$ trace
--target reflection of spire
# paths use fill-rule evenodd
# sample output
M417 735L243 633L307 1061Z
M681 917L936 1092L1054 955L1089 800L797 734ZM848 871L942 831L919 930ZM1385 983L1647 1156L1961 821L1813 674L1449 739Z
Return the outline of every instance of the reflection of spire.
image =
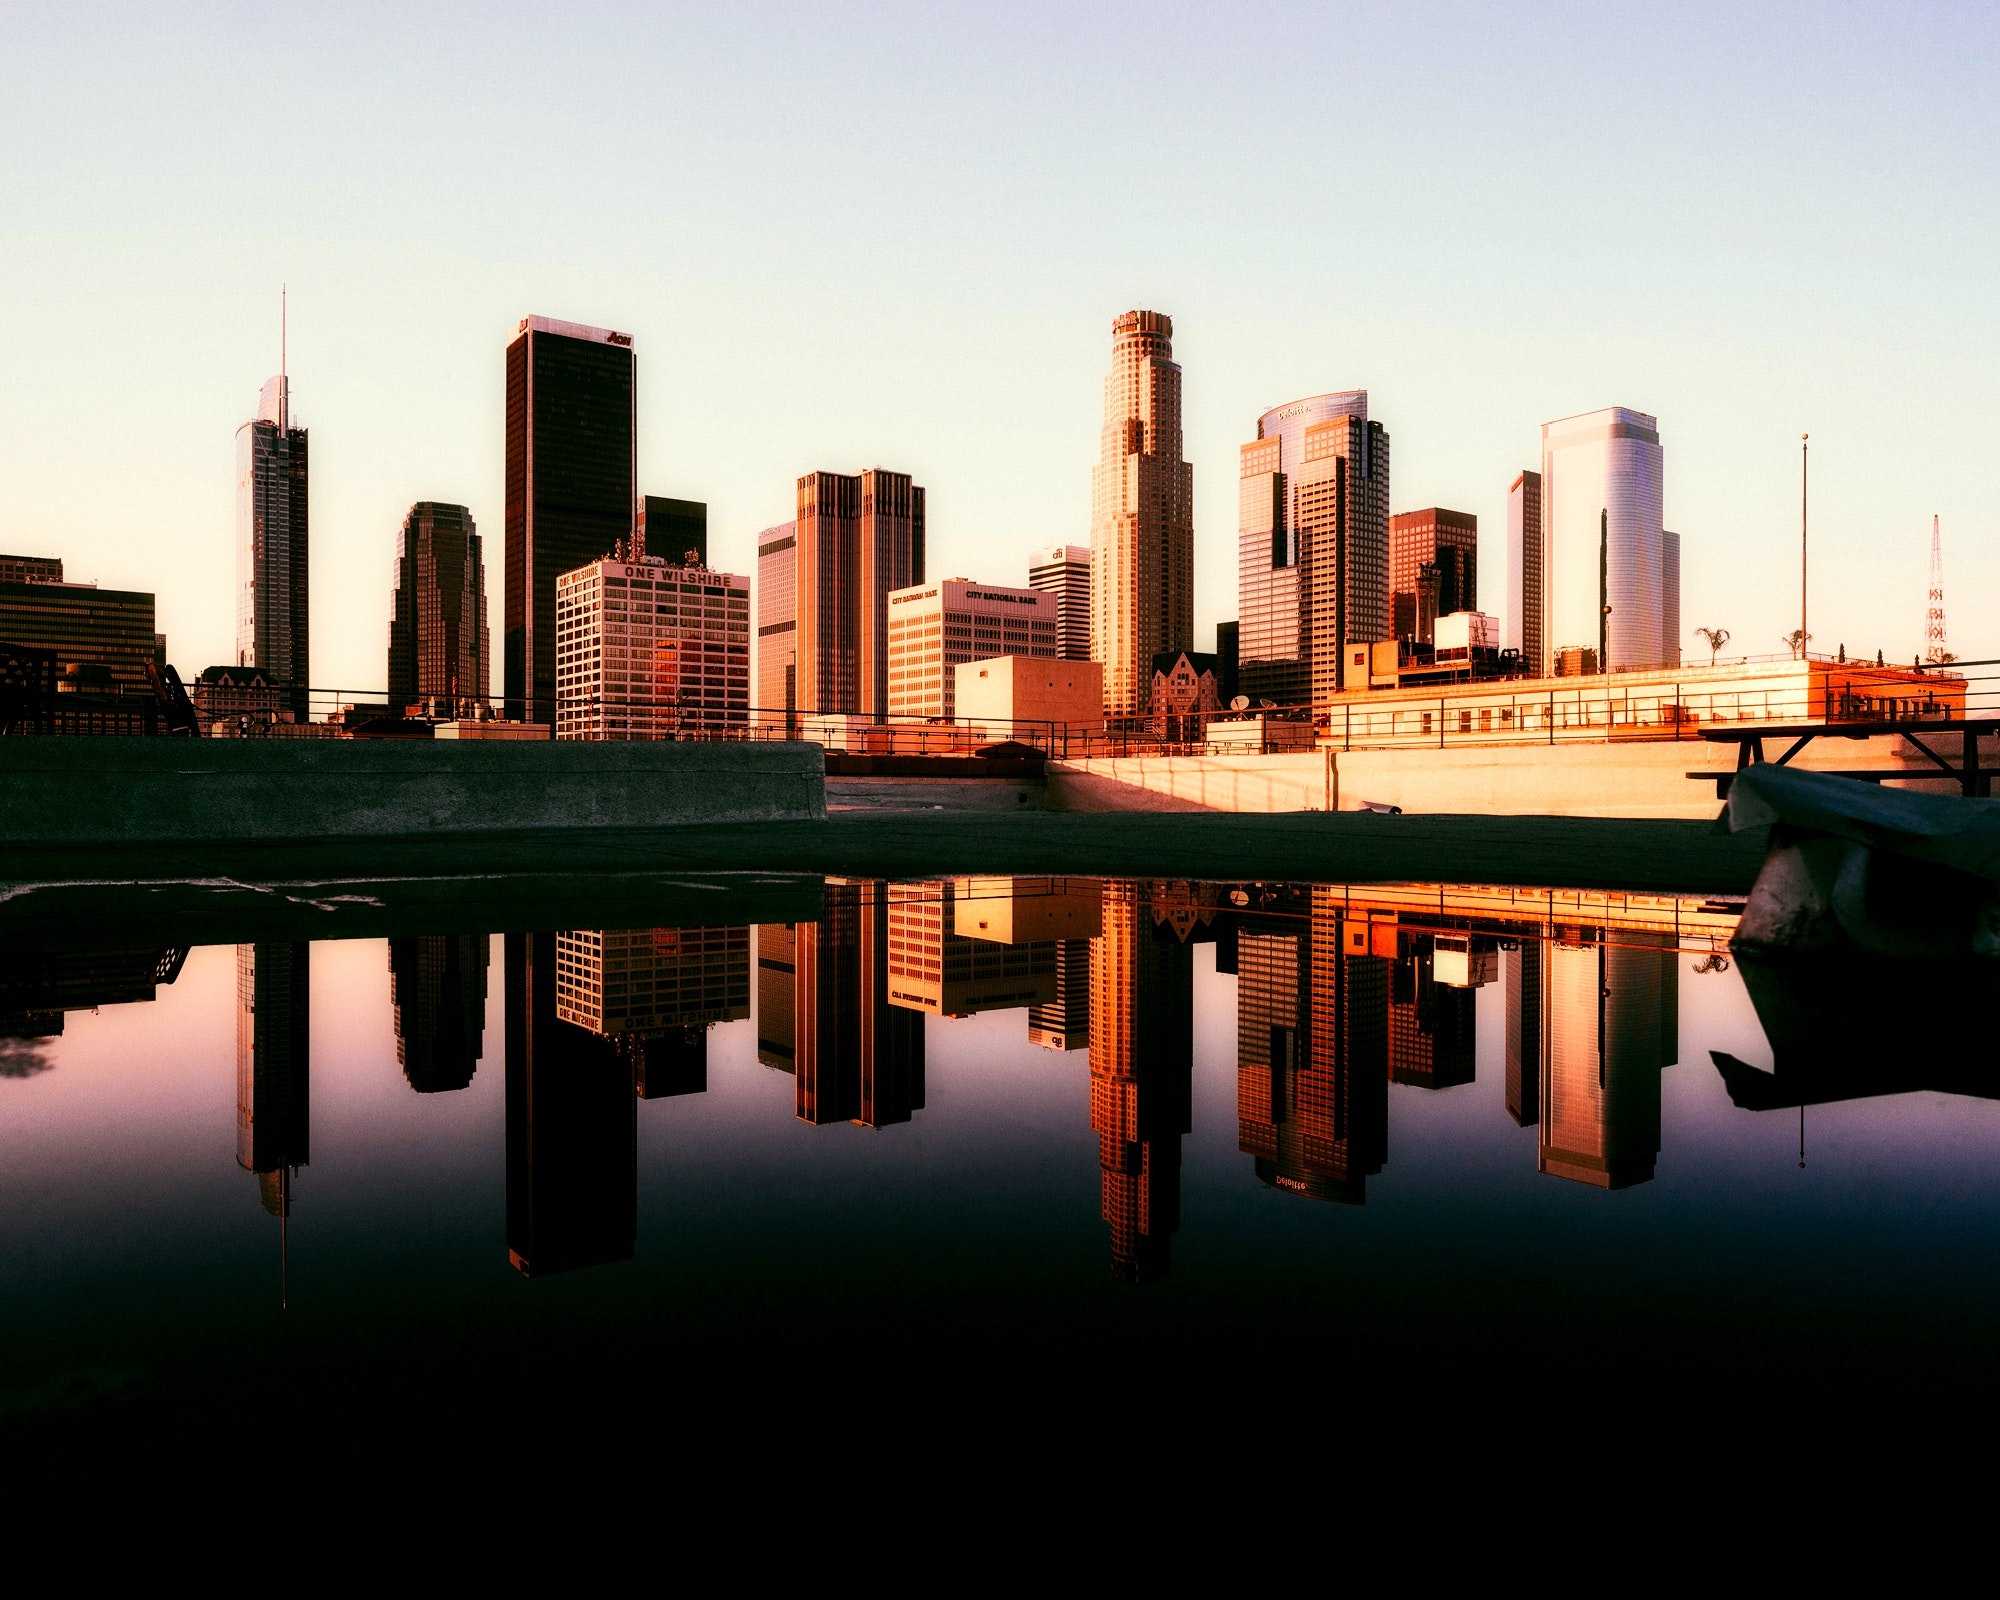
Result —
M636 1237L636 1102L631 1068L614 1043L557 1018L557 935L537 933L505 935L507 1230L510 1260L530 1278L630 1258Z
M421 1092L453 1091L469 1086L482 1055L490 939L484 935L427 935L390 939L388 943L398 1060L412 1089Z
M1386 1157L1390 961L1374 947L1393 948L1394 925L1378 923L1375 942L1367 921L1345 919L1339 889L1314 889L1309 929L1263 931L1246 922L1238 931L1239 1039L1239 1148L1255 1157L1258 1177L1274 1187L1324 1200L1363 1202L1366 1176L1379 1171Z
M890 887L885 883L827 880L820 921L759 929L759 1057L768 1064L789 1068L795 1076L795 1109L799 1119L819 1125L846 1120L876 1128L909 1121L924 1104L924 1020L921 1014L891 1003Z
M1181 1137L1191 1126L1192 1050L1192 950L1185 942L1154 938L1152 911L1141 900L1141 886L1126 882L1103 885L1102 930L1092 949L1090 1042L1091 1122L1099 1137L1102 1214L1111 1231L1114 1274L1133 1282L1163 1278L1168 1271L1171 1237L1179 1222Z
M1612 1190L1651 1180L1660 1143L1661 1070L1677 1058L1678 958L1674 949L1608 945L1599 929L1573 929L1545 948L1542 993L1541 1132L1537 1165L1542 1172Z

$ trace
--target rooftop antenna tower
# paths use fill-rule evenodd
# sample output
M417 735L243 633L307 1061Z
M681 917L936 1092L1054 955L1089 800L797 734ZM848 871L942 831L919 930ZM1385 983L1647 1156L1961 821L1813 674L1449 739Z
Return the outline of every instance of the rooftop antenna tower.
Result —
M1938 516L1934 514L1930 559L1927 621L1926 630L1926 660L1932 664L1944 664L1948 659L1943 592L1941 541Z
M289 426L288 407L287 308L287 285L281 282L281 352L279 426L280 432L287 431Z

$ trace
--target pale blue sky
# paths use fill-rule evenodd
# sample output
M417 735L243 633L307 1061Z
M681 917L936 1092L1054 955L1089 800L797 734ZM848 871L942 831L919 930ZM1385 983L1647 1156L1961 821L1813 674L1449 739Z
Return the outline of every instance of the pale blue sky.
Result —
M1500 534L1511 475L1536 461L1542 421L1616 403L1660 416L1669 524L1684 534L1684 622L1731 627L1739 649L1774 652L1796 613L1799 432L1814 434L1814 642L1910 657L1921 646L1930 514L1943 515L1953 647L2000 656L1994 389L2000 342L2000 9L1992 6L1605 8L1050 6L106 7L0 4L0 550L63 554L74 577L156 590L173 660L185 671L232 658L233 435L277 361L277 284L289 280L295 413L313 430L314 677L321 686L382 686L393 536L413 499L464 501L485 531L497 659L502 575L502 348L528 311L630 330L639 348L641 490L708 500L717 562L749 571L755 530L788 517L798 473L878 464L913 471L930 492L933 573L1020 582L1033 544L1085 540L1110 318L1135 305L1174 315L1196 489L1199 642L1235 610L1235 450L1272 403L1359 385L1394 438L1394 506L1462 508Z

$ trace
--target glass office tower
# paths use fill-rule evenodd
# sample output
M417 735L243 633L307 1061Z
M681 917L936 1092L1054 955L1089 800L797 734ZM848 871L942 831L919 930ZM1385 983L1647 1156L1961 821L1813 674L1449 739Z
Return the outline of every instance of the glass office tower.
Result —
M521 322L506 355L505 490L506 589L504 602L503 687L508 717L553 724L556 704L556 580L559 575L605 557L634 531L636 359L631 335L532 315Z
M256 667L281 688L284 703L298 721L306 719L309 681L308 536L308 443L306 430L290 424L288 379L281 374L264 384L256 417L237 432L237 667Z
M1667 609L1664 598L1663 459L1655 417L1624 408L1614 407L1545 424L1542 431L1542 486L1547 647L1552 660L1566 650L1588 650L1599 672L1657 667L1670 659L1669 646L1661 637Z

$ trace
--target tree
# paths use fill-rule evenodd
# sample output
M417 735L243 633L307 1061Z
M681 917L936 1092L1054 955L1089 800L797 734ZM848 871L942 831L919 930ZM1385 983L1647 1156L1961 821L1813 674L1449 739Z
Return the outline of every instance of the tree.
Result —
M1693 629L1696 636L1701 637L1708 644L1711 651L1711 666L1715 665L1716 658L1721 647L1731 639L1730 631L1725 628L1704 628Z
M1811 635L1800 630L1793 630L1782 638L1787 649L1796 657L1804 658L1806 645L1810 642Z

